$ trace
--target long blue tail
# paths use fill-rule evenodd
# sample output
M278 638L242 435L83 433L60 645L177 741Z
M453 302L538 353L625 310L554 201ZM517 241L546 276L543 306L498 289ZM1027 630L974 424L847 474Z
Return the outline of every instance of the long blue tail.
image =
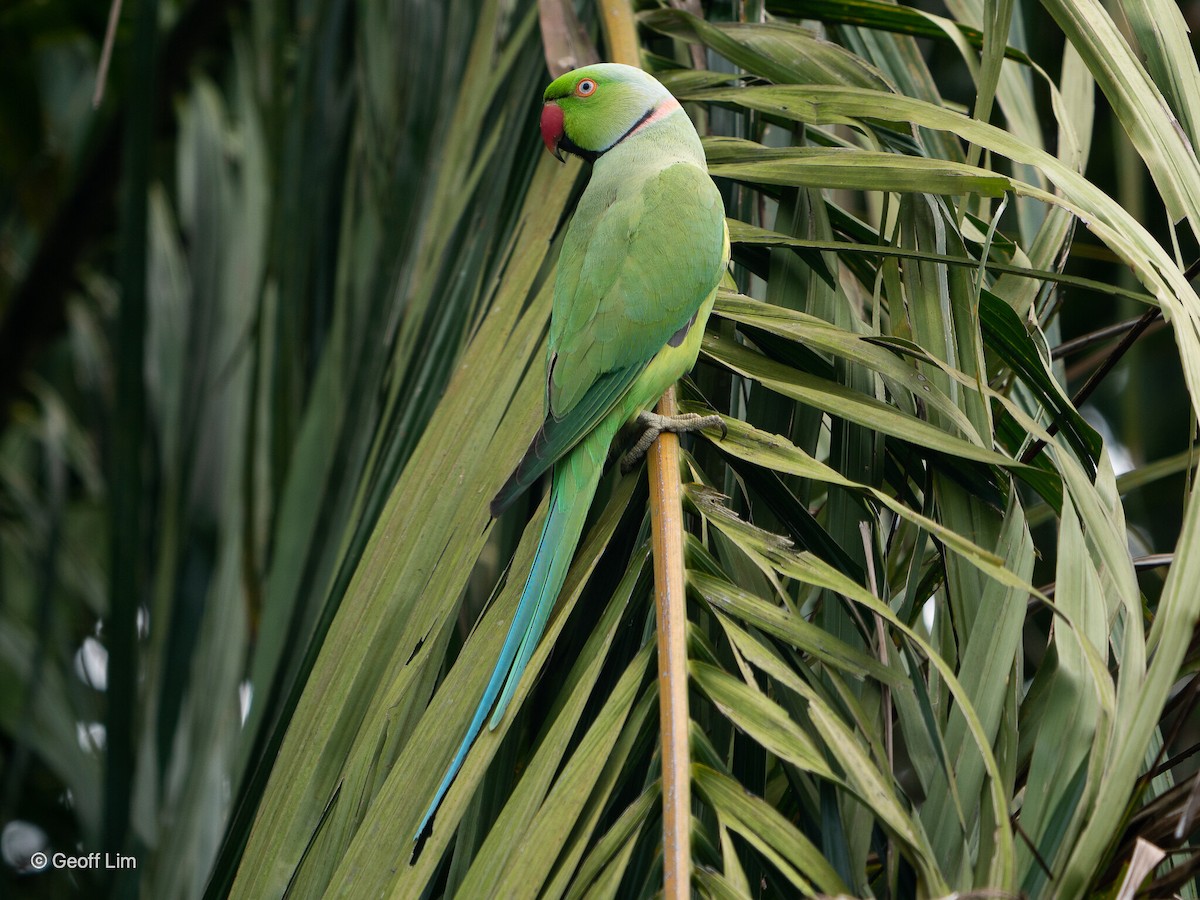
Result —
M587 511L597 486L602 466L590 460L579 458L591 448L577 447L571 456L557 464L553 479L548 512L529 574L499 657L465 735L414 835L414 842L420 838L460 769L492 706L497 703L488 728L495 728L500 721L539 641L562 586L575 549L580 539ZM570 472L560 481L559 467L566 467ZM581 462L589 470L582 473L575 471Z

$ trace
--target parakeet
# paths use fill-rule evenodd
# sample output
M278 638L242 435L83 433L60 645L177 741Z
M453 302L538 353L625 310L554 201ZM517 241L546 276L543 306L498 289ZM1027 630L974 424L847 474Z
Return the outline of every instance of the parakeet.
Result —
M465 737L416 833L419 838L457 773L492 706L491 729L498 724L538 642L562 586L614 437L626 422L639 417L696 362L704 328L730 255L722 198L706 170L705 154L695 129L678 102L655 78L635 67L597 63L556 78L545 90L540 129L547 149L562 161L564 150L593 163L592 173L565 235L557 267L546 369L545 420L516 469L491 503L496 517L547 470L553 468L548 511L533 563L501 653ZM651 429L679 431L720 424L719 418L681 417L677 420L644 414Z

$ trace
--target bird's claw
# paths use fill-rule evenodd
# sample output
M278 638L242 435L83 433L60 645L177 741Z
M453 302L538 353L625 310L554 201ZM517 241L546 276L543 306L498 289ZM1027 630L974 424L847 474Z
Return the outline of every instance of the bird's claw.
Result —
M677 434L698 431L708 428L720 428L722 438L727 437L728 430L723 418L718 415L703 416L693 413L687 413L674 416L665 416L649 411L642 411L633 422L634 426L642 430L641 436L631 449L621 459L620 465L622 474L627 474L639 464L653 442L664 432L668 432Z

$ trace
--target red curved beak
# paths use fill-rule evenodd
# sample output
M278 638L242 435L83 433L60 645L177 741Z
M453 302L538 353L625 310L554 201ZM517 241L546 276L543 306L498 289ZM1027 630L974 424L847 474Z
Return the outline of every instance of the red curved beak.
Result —
M560 106L554 102L549 102L544 105L541 117L541 132L546 148L561 162L566 162L559 148L559 143L563 135L563 127L564 115Z

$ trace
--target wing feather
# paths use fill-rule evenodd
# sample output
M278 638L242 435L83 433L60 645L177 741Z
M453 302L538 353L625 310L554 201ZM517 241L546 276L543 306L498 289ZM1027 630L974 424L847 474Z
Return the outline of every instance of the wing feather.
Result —
M680 160L642 176L622 170L595 175L584 194L566 236L558 267L548 353L547 416L517 468L492 501L492 514L496 516L608 415L621 401L656 354L687 327L720 278L724 263L724 213L720 195L706 171L692 163Z
M601 185L593 202L586 192L575 217L585 227L572 227L563 247L550 335L550 354L558 358L548 385L549 412L563 417L606 372L647 364L692 317L719 280L723 263L723 208L718 191L706 172L690 162L678 161L639 179L627 173L609 174L609 180L623 179L614 190Z
M551 414L535 435L521 462L491 502L491 515L496 518L559 459L584 437L608 414L645 368L644 365L607 373L599 379L564 419L557 419Z

